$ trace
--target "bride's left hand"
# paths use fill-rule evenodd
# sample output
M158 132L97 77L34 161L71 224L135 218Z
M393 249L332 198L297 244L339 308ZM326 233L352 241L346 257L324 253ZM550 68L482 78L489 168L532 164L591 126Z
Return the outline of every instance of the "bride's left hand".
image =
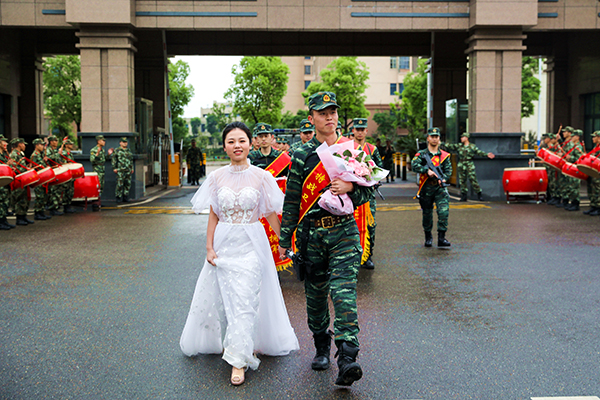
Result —
M217 258L216 252L212 249L208 250L207 249L207 254L206 258L207 262L216 267L216 263L215 261Z

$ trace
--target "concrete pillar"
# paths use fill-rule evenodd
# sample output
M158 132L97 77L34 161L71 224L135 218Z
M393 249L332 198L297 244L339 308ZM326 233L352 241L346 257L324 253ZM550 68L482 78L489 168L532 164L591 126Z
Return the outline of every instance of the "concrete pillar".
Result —
M500 28L488 29L481 28L473 30L468 40L468 48L465 53L469 56L469 132L520 132L521 108L521 78L523 43L525 36L520 28Z
M566 126L570 124L571 119L570 110L571 112L570 100L568 93L568 59L561 57L553 57L548 59L547 64L547 77L548 81L547 88L547 126L549 131L553 132L557 132L560 126Z
M166 92L165 71L164 67L165 63L162 46L162 35L160 31L142 31L139 36L136 45L138 51L135 55L135 98L145 98L153 101L153 131L157 133L157 128L165 128L167 123L166 120Z

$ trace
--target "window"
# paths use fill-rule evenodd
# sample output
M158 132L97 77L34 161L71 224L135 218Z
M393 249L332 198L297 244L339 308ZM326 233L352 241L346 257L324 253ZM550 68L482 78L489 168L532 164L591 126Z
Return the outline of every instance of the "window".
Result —
M399 57L399 69L406 69L406 70L410 69L410 57Z
M404 84L402 83L400 83L398 88L399 98L401 99L402 97L402 93L404 89Z
M310 84L312 82L308 80L305 80L304 83L304 89L306 90Z
M600 129L600 93L595 93L591 94L584 95L584 138L582 138L585 142L586 148L590 149L594 147L592 143L590 134L595 131Z
M304 57L306 60L310 60L311 58L311 56L306 56Z
M395 83L391 83L390 86L390 95L395 95L395 93L397 90L397 84Z
M398 58L396 57L390 57L390 68L392 69L396 69L397 67L397 62Z
M309 65L305 65L304 67L304 71L305 75L310 75L311 73L311 66Z

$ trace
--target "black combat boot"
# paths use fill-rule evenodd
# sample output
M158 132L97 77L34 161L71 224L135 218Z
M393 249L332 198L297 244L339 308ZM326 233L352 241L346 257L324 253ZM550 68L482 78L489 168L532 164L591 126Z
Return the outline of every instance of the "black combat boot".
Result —
M425 232L425 241L424 246L427 247L432 247L433 237L432 238L432 234L429 230L429 232Z
M51 216L60 216L65 214L57 209L50 209L49 211Z
M565 210L570 211L579 211L580 209L579 204L581 203L577 200L574 200L571 204L570 206L566 207L565 206Z
M122 198L120 197L116 197L116 203L121 203L122 202Z
M16 225L20 226L24 226L28 225L28 223L25 219L25 216L17 215L16 218Z
M69 205L64 205L63 208L63 212L66 214L71 213L75 213L75 210Z
M591 208L585 211L583 211L583 214L588 215L593 211L596 209L596 208L592 206Z
M445 237L445 231L438 231L438 247L450 247L451 245L451 244Z
M331 335L332 333L329 331L313 335L314 342L316 350L316 354L311 364L311 368L314 370L325 370L329 368L330 362Z
M600 208L598 208L594 207L592 211L587 215L592 216L596 216L600 215Z
M477 195L478 197L478 201L483 201L482 191L481 193L480 191Z
M11 229L17 228L16 227L16 225L10 224L5 216L0 222L1 223L7 226Z
M466 202L467 200L467 194L465 193L461 193L461 196L460 201L462 202Z
M552 197L547 203L547 205L556 205L558 201L559 203L561 200L561 199L556 197Z
M123 197L123 201L124 203L128 203L129 201L128 195L124 195Z
M45 215L41 212L37 211L34 214L34 220L45 220L47 219Z
M374 264L371 258L371 254L367 259L364 264L361 265L361 267L365 269L372 270L374 269Z
M338 350L336 354L339 371L337 379L335 383L336 385L349 386L354 382L362 378L362 370L360 366L356 361L359 350L359 348L347 342L339 342L338 346Z
M1 220L0 218L0 230L8 230L12 229L8 224L6 219L4 216Z

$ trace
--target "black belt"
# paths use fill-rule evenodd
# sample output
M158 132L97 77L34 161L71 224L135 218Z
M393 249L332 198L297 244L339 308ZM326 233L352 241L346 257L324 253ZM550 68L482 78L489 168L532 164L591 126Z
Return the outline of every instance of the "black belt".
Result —
M326 228L330 228L354 218L352 213L348 215L338 216L327 216L317 219L311 220L313 226L318 228L321 227Z

